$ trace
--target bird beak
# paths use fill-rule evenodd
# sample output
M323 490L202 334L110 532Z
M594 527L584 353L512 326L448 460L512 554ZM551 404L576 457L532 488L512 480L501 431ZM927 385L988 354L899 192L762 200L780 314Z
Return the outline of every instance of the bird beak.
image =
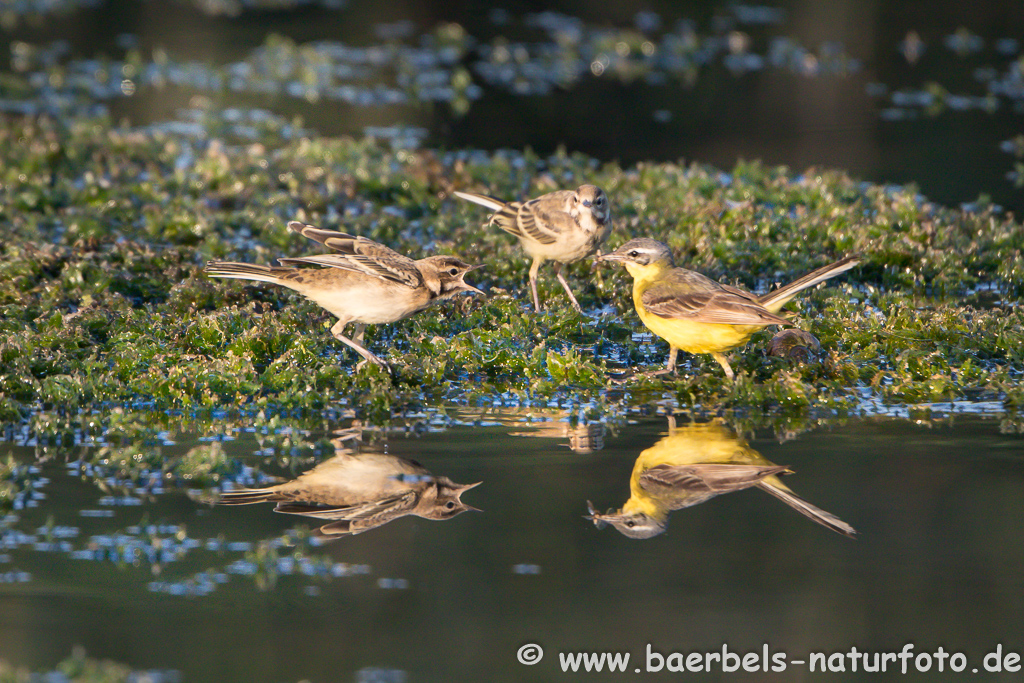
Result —
M620 262L624 260L624 255L616 251L598 256L595 260L595 262Z
M483 512L482 510L473 506L466 504L461 501L461 496L464 492L479 486L483 481L471 484L459 486L457 488L457 497L459 497L459 501L467 511Z
M590 208L592 206L592 202L588 200L584 200L582 203L584 207Z
M463 281L460 284L459 291L463 291L481 295L486 296L485 292Z
M614 513L605 514L605 515L598 513L589 499L587 503L588 514L583 516L584 518L593 522L598 529L603 529L608 523L608 518L614 516Z

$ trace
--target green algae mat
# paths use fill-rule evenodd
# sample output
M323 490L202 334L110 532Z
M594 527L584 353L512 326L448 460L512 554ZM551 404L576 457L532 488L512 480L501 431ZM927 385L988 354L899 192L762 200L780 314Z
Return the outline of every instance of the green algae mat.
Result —
M667 398L684 408L747 410L758 414L818 411L845 415L869 402L911 404L966 400L998 401L1012 414L1020 402L1024 230L1014 217L983 208L956 211L925 202L910 188L880 187L856 181L837 171L795 173L746 162L726 173L692 164L601 165L582 155L398 149L367 139L306 137L283 122L265 127L260 144L235 139L230 128L196 137L162 129L126 129L101 118L64 123L44 117L0 119L0 328L0 418L15 422L41 409L72 411L108 406L190 411L234 406L315 411L338 405L378 424L417 406L495 397L636 403ZM712 360L683 355L678 377L622 376L625 369L654 370L664 365L668 344L649 336L633 310L627 274L583 261L566 269L585 312L575 313L548 267L541 269L540 288L548 309L538 315L530 307L526 257L514 238L486 224L486 213L451 197L453 189L470 188L511 200L586 183L602 186L611 199L614 227L606 249L641 235L669 243L679 265L760 293L847 254L860 253L862 265L789 303L794 324L818 337L822 351L800 362L766 355L771 329L730 354L738 381L730 384ZM355 368L357 356L329 335L335 318L287 289L207 279L200 270L209 258L271 264L276 258L318 253L285 226L292 219L368 237L414 258L445 252L486 267L470 274L488 296L457 298L394 324L369 327L365 342L393 368Z

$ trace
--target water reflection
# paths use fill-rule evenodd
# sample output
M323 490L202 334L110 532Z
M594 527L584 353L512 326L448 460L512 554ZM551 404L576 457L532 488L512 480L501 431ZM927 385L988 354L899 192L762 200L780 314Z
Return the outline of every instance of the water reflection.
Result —
M509 436L548 439L566 439L568 447L575 453L585 455L602 450L605 446L606 422L614 434L618 419L605 407L588 405L571 410L539 408L535 407L521 408L502 407L498 409L491 408L458 410L452 411L462 423L478 426L500 425L519 428L519 431L508 432Z
M219 502L223 505L245 505L263 502L277 503L273 511L331 521L320 527L320 532L328 537L358 534L381 526L401 517L412 515L432 520L448 520L466 511L477 509L460 501L462 493L483 483L460 485L443 476L436 476L417 462L384 453L367 452L363 453L347 448L342 440L335 439L336 455L293 480L261 489L240 489L223 493Z
M576 454L589 454L604 448L604 424L600 422L582 422L574 425L566 421L560 420L536 425L530 424L531 430L523 432L510 432L510 436L520 437L567 438L569 448Z
M666 531L670 512L702 503L718 495L755 487L772 495L807 517L832 530L850 537L856 533L852 527L834 515L818 508L797 496L779 480L779 475L793 473L785 466L779 466L766 459L719 421L675 427L674 419L669 417L670 434L639 454L630 478L630 496L621 509L600 514L588 500L588 516L599 529L609 524L628 537L642 539L654 537Z

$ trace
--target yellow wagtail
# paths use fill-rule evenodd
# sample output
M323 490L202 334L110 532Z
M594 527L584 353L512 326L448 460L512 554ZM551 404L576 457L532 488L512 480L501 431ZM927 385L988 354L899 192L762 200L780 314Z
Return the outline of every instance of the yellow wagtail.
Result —
M210 261L203 270L210 276L270 282L293 289L339 318L331 330L333 336L359 353L365 360L386 367L383 361L363 346L362 342L366 324L390 323L404 319L436 302L463 292L484 293L463 280L466 273L482 266L471 266L452 256L442 255L413 260L369 239L317 228L293 220L287 225L291 230L341 253L277 259L285 268L234 262ZM356 323L353 339L341 334L348 323ZM311 264L327 267L319 269L295 268L290 264Z
M834 515L813 505L796 495L779 479L779 475L793 473L787 468L770 462L720 422L687 425L676 428L671 416L669 434L638 455L630 479L630 496L621 509L602 514L597 512L588 500L588 517L600 528L608 523L628 537L642 539L659 535L666 530L670 512L702 503L718 495L755 487L777 498L798 512L829 529L849 537L855 537L855 529Z
M443 476L434 476L423 466L413 461L382 453L357 453L341 446L339 440L335 440L336 454L294 480L262 489L240 489L222 493L219 503L226 505L243 505L264 502L276 502L275 512L305 516L328 522L319 531L328 536L353 535L378 527L403 516L413 515L432 520L448 520L464 512L478 509L461 502L460 494L480 484L460 485Z
M582 310L561 271L562 264L574 263L597 251L610 232L612 226L608 199L603 190L593 185L586 184L573 191L566 190L553 192L525 202L506 202L481 194L457 191L452 194L458 197L473 202L494 211L489 222L518 237L524 251L534 259L528 274L536 312L540 311L537 281L539 268L545 260L555 261L555 275L567 293L573 306L578 312Z
M734 374L724 353L746 342L752 334L769 325L792 325L787 319L777 315L781 308L799 292L855 267L860 261L860 256L853 255L818 269L787 285L761 296L718 282L696 272L674 266L671 251L667 245L649 238L636 238L597 260L621 262L634 279L633 294L634 305L643 323L654 333L669 342L670 348L666 372L674 372L677 353L680 349L690 353L709 353L721 365L728 379L733 380Z

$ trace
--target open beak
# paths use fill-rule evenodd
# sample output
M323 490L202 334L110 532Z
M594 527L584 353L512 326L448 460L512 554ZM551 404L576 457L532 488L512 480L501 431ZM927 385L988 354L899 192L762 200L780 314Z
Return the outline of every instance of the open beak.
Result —
M486 296L485 292L467 283L463 280L460 281L462 291L478 294ZM466 271L467 273L479 269L484 268L486 264L479 264L471 267Z
M460 486L458 489L459 502L465 507L467 511L483 512L482 510L473 506L466 504L461 501L461 497L462 493L478 486L482 483L482 481L471 484Z
M463 291L481 295L486 296L485 292L463 281L460 284L459 291Z

